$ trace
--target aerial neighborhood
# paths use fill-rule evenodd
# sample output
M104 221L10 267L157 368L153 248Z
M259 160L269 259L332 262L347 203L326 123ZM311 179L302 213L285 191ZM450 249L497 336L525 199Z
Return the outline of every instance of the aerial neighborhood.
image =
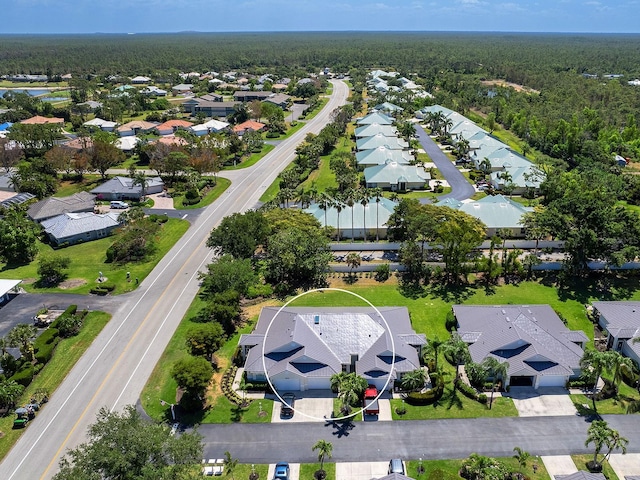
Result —
M117 478L92 458L114 432L129 428L122 451L138 451L138 432L162 448L143 452L151 478L233 477L250 479L507 480L519 479L632 480L640 478L640 262L640 130L636 124L638 84L616 75L542 65L545 75L528 63L518 75L507 61L490 68L476 60L451 63L423 52L416 61L381 50L379 58L350 64L316 60L289 64L216 61L160 70L141 61L134 68L68 69L41 74L38 68L0 71L0 388L1 478L69 478L97 468L99 478ZM28 467L16 452L34 446L44 460ZM615 107L605 108L594 99L607 97ZM568 99L571 87L585 102ZM568 40L567 51L583 51Z

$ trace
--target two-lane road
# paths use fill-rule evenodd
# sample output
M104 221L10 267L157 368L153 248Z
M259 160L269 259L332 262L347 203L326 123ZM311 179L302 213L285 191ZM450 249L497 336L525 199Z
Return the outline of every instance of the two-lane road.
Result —
M60 456L86 439L86 427L93 423L100 408L119 409L128 404L136 404L145 383L187 309L198 290L198 271L211 260L211 253L205 244L210 230L218 224L223 217L255 206L263 192L294 157L296 147L309 132L318 133L324 125L330 121L330 112L347 101L348 87L343 81L333 81L333 91L325 108L299 131L281 143L255 166L234 173L235 180L229 189L212 205L203 212L183 237L140 285L139 289L126 297L112 319L70 373L0 465L0 479L7 480L49 478L56 472Z

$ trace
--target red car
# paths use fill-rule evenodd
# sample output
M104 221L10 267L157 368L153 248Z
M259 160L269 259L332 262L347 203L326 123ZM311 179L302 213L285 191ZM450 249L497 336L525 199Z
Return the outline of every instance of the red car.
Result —
M379 415L379 407L377 398L378 394L377 388L373 385L368 385L367 389L365 390L363 403L364 411L364 415Z

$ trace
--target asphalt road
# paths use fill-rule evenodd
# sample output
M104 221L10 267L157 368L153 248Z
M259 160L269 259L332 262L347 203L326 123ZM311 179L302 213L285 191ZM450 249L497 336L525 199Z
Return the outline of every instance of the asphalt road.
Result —
M70 373L0 465L0 478L4 480L51 478L56 472L59 458L68 450L86 440L86 427L93 423L100 408L119 409L128 404L136 404L146 381L198 290L198 271L211 260L211 252L205 244L209 232L223 217L235 212L243 211L257 204L260 196L289 162L294 158L295 148L309 132L318 133L329 120L333 110L347 101L348 87L343 81L333 81L334 87L328 103L320 113L251 168L233 172L232 186L214 203L198 216L188 231L141 284L139 288L121 301L112 319Z
M452 188L451 192L445 195L439 196L440 201L447 198L453 198L460 201L469 198L474 195L475 191L473 187L445 154L440 149L438 146L418 123L416 126L416 133L419 141L422 147L429 156L440 172ZM431 199L423 199L427 202Z
M383 461L392 458L418 459L452 459L465 458L474 452L484 455L497 457L512 456L514 447L518 446L534 455L561 455L593 452L592 448L584 445L589 424L583 417L573 416L552 417L522 417L436 420L429 421L355 422L352 430L321 423L202 425L198 431L205 436L205 458L222 458L227 450L242 463L272 463L279 461L311 463L318 460L311 447L322 438L333 443L332 462L345 462ZM628 453L640 453L640 415L610 415L602 417L628 441Z

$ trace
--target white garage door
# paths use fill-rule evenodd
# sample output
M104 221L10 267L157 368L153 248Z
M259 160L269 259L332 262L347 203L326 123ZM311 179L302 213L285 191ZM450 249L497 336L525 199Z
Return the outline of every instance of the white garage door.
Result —
M310 390L325 389L329 389L330 387L330 383L329 379L325 378L308 378L307 381L307 389Z
M537 388L544 387L565 387L567 379L565 376L551 375L539 375Z
M275 380L274 384L280 394L289 391L300 391L300 383L298 378L279 378Z

